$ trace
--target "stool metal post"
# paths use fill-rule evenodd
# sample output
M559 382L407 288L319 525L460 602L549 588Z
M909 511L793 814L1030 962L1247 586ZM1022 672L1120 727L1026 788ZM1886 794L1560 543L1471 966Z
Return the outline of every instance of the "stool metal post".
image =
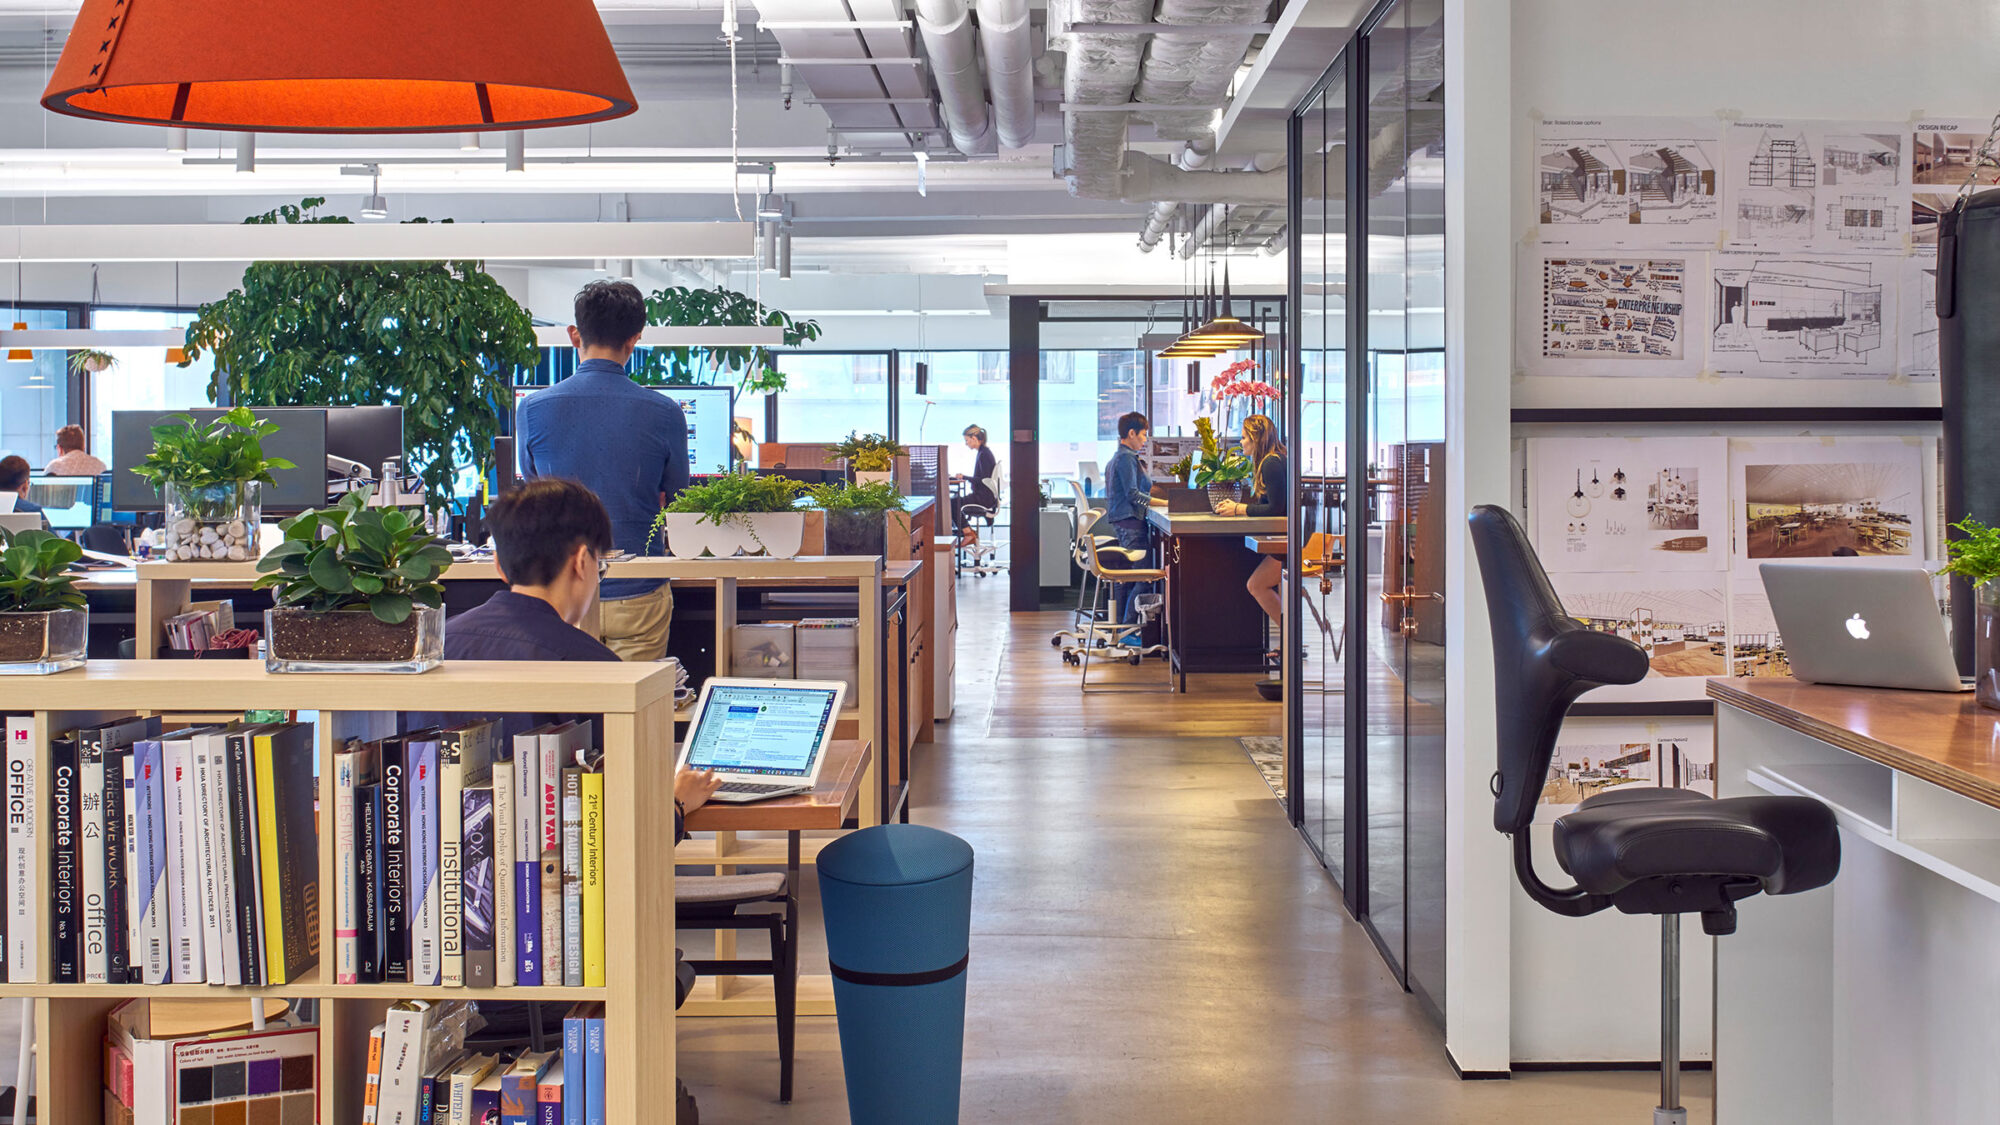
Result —
M1654 1112L1654 1125L1687 1125L1686 1111L1680 1104L1681 1026L1681 915L1669 913L1661 916L1662 1011L1661 1016L1661 1104Z

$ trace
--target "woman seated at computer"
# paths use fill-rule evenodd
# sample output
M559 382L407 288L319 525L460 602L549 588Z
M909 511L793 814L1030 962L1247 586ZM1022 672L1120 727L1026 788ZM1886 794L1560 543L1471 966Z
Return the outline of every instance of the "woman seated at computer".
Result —
M966 525L964 509L969 506L980 507L990 514L997 510L998 500L990 486L997 470L997 458L987 445L987 431L979 425L970 425L962 432L966 446L976 452L974 470L970 478L970 486L966 493L951 498L951 511L954 528L966 543L976 543L978 539L977 529ZM956 482L969 480L964 474L954 474L952 480Z
M1244 420L1241 437L1241 446L1246 457L1253 466L1252 491L1247 502L1223 501L1217 507L1218 514L1227 515L1284 517L1288 514L1288 470L1285 447L1279 442L1276 426L1268 417L1253 414ZM1275 626L1282 627L1282 609L1278 591L1282 576L1282 563L1277 556L1265 556L1246 583L1246 588Z

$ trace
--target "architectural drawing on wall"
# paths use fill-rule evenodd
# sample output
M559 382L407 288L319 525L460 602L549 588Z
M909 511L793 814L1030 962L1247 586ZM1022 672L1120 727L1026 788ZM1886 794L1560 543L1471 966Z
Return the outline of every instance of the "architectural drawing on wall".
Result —
M1821 183L1828 187L1863 185L1893 187L1901 182L1901 137L1890 133L1830 133L1823 137L1821 148Z
M1745 464L1744 471L1745 550L1751 560L1885 556L1910 556L1921 537L1921 477L1908 462L1849 461L1817 463Z
M1543 121L1537 124L1537 193L1543 242L1587 241L1599 245L1698 246L1710 243L1720 231L1717 127L1714 121L1642 118Z
M1912 131L1911 152L1912 183L1916 185L1943 185L1955 189L1965 183L1986 136L1986 123L1967 120L1931 120L1918 122ZM2000 185L2000 165L1991 154L1980 162L1976 183L1982 186Z
M1934 246L1937 241L1939 220L1953 206L1955 199L1953 195L1918 192L1912 195L1911 226L1913 241L1920 246Z
M1542 224L1593 224L1603 221L1622 221L1624 215L1625 172L1608 166L1609 150L1599 145L1569 145L1552 151L1545 151L1541 157L1539 190Z
M1713 320L1710 365L1721 373L1778 377L1802 375L1887 375L1893 370L1892 356L1881 354L1888 311L1884 290L1885 261L1852 258L1780 259L1746 254L1718 254L1711 284Z
M1537 437L1528 440L1529 508L1536 549L1551 572L1664 571L1719 570L1726 565L1727 504L1721 483L1727 476L1727 439L1698 437L1606 438Z
M1727 675L1727 633L1720 576L1668 583L1660 576L1641 574L1560 574L1551 576L1566 612L1592 629L1629 639L1645 651L1650 665L1649 678Z
M1684 291L1687 260L1679 258L1550 257L1543 262L1542 356L1547 357L1678 360L1684 355Z
M1549 823L1571 811L1586 798L1609 789L1636 785L1691 789L1714 796L1715 755L1712 720L1702 719L1571 716L1563 725L1538 804L1536 823Z
M1821 230L1836 243L1863 248L1886 249L1893 241L1899 242L1900 227L1896 213L1887 195L1879 193L1845 193L1829 198L1826 192L1820 197L1824 218Z
M1781 638L1764 592L1755 578L1746 578L1755 589L1746 590L1741 582L1731 600L1732 620L1731 644L1732 650L1731 674L1736 676L1783 677L1790 675L1790 668Z
M1740 241L1807 241L1811 239L1815 192L1819 182L1819 166L1804 130L1787 126L1738 123L1730 134L1730 154L1737 182L1732 218L1734 237Z
M1902 312L1899 323L1903 326L1900 341L1899 372L1909 379L1936 379L1939 374L1938 338L1939 327L1936 313L1937 269L1934 258L1920 257L1904 260L1904 281L1900 287Z

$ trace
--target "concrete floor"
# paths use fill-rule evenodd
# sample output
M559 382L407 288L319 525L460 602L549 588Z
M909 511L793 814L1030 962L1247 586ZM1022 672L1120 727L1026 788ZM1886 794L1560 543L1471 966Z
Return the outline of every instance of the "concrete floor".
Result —
M914 819L966 837L977 854L961 1121L1156 1125L1334 1121L1576 1124L1650 1120L1658 1076L1646 1073L1523 1074L1509 1081L1461 1082L1450 1069L1440 1033L1396 982L1233 738L995 739L980 716L1009 709L1008 699L977 699L978 684L1008 657L997 636L1020 635L1020 660L1056 660L1035 630L1008 629L986 600L1002 592L991 582L977 600L962 596L961 675L967 705L917 761ZM771 1020L688 1019L679 1024L679 1065L708 1122L814 1125L848 1120L834 1020L801 1019L795 1100L779 1105L774 1031ZM1691 1074L1686 1083L1691 1120L1710 1121L1708 1074ZM824 941L815 929L805 937L805 968L824 965ZM817 921L817 904L809 893L804 915Z

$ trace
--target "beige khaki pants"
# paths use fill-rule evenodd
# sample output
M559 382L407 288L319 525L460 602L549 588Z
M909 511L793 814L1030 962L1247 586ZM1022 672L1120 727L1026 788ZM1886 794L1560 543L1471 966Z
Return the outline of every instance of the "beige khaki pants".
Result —
M601 602L600 607L600 640L623 660L649 662L665 657L673 605L670 585L664 584L653 592L635 597Z

